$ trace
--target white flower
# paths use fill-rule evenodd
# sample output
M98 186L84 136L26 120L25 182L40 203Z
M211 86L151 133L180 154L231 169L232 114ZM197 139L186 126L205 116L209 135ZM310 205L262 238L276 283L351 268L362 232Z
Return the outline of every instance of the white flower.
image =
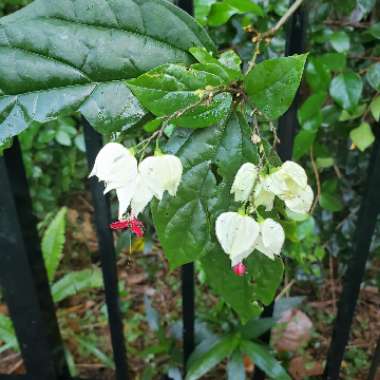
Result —
M175 196L182 177L183 168L180 159L173 155L160 155L146 158L139 164L139 172L142 177L144 182L153 193L155 197L161 200L165 191L168 191L170 195Z
M96 158L94 166L90 176L97 176L100 181L104 181L106 185L104 193L106 193L113 189L121 188L129 184L135 180L137 176L137 161L130 151L120 144L116 143L108 143L100 150Z
M258 175L258 170L257 166L251 163L246 163L241 166L236 175L231 189L231 194L234 194L235 201L240 202L244 202L248 201L250 194L251 194Z
M245 216L235 212L227 212L221 214L216 221L216 236L225 253L230 256L231 264L232 267L240 263L244 259L250 255L254 249L259 233L259 225L254 219L248 216Z
M260 223L260 232L259 237L257 241L256 249L263 253L268 257L273 260L275 255L279 255L283 246L285 239L285 235L282 225L269 218L262 223Z
M253 201L256 208L262 205L265 206L266 211L270 211L274 208L273 207L275 196L275 194L267 190L267 186L265 184L265 179L263 182L259 182L256 186L253 198Z
M104 181L106 185L105 193L115 189L119 203L119 219L121 220L123 216L131 206L131 215L136 218L145 208L154 196L159 199L162 199L164 191L168 191L173 197L176 193L181 179L183 169L181 162L176 156L170 155L163 155L145 158L137 167L137 161L130 151L120 144L114 143L109 143L102 148L96 159L95 164L90 176L97 176L100 181Z
M267 177L265 181L267 190L277 195L280 199L284 201L288 209L297 213L306 213L310 210L313 200L314 195L312 189L307 183L307 176L305 170L299 165L291 161L287 161L282 165L280 169Z
M314 198L314 194L312 189L310 186L306 186L306 188L301 191L300 191L293 197L285 200L285 203L288 209L296 213L304 214L305 213L309 212L313 202Z

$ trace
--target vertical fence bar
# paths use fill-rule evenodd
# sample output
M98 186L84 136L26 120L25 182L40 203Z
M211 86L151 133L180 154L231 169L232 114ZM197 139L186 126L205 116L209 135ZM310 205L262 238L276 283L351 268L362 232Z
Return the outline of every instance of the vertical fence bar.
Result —
M380 139L378 135L373 150L369 167L367 185L365 193L363 196L358 218L356 232L354 237L355 247L352 253L346 272L343 285L343 290L339 302L338 311L333 331L332 339L328 353L324 377L327 380L338 380L342 361L348 340L362 281L364 276L366 263L369 255L371 241L376 225L377 220L380 210L380 198L379 194L380 184Z
M19 343L25 366L29 376L38 379L55 380L62 377L68 377L69 373L64 356L64 351L42 254L40 249L36 221L32 213L32 205L28 190L28 185L22 161L21 151L16 138L13 146L5 152L5 156L0 159L0 280L4 295Z
M96 178L90 178L90 186L95 212L95 220L102 266L105 291L105 296L107 308L113 353L115 363L117 380L129 380L126 346L125 342L118 286L118 280L116 260L116 254L112 232L109 227L111 220L110 208L108 199L103 193L104 188L102 184L98 182ZM97 154L103 145L102 138L83 117L82 122L84 127L84 131L88 164L90 169L93 167Z
M186 371L186 364L189 357L194 349L194 332L195 310L195 295L194 272L194 263L190 263L182 266L181 271L182 297L183 331L183 355L184 371ZM193 0L179 0L177 5L190 14L193 15L194 11Z
M278 131L278 135L280 142L277 147L278 154L283 161L290 160L292 157L293 144L296 131L298 127L297 112L300 101L300 95L298 91L294 101L288 111L283 115L279 121ZM301 6L294 14L288 24L286 34L286 40L285 55L287 56L295 54L299 54L305 52L306 46L306 27L307 23L306 12L304 6ZM266 374L258 368L254 371L253 380L263 380L266 378ZM274 303L265 308L262 317L270 317L273 315ZM261 337L261 340L266 343L270 342L271 331L269 331ZM290 5L295 1L291 0Z
M380 339L379 337L375 351L374 356L373 356L371 365L368 377L368 380L374 380L377 378L378 370L380 367Z

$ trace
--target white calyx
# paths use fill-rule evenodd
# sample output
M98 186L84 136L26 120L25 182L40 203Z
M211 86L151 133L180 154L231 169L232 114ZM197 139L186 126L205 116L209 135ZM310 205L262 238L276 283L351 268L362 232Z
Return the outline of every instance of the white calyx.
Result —
M259 236L257 242L256 249L268 257L273 260L276 255L280 255L285 239L285 235L282 225L272 219L268 218L264 222L260 223L260 231Z
M114 189L120 188L134 181L134 180L137 175L137 160L129 150L122 145L117 143L108 143L100 150L96 158L93 169L89 177L97 176L99 180L105 182L106 187L104 193L106 193Z
M314 196L312 189L307 183L307 176L305 171L301 166L294 162L290 161L286 161L281 167L280 169L266 177L265 182L267 190L274 194L284 201L288 209L297 213L306 213L310 210Z
M116 143L109 143L99 152L93 169L90 176L97 176L100 181L106 182L106 188L105 193L115 188L119 203L119 218L120 220L131 206L131 215L136 218L145 208L154 196L161 201L164 191L168 191L170 195L175 196L182 177L182 165L180 160L174 155L160 155L146 158L137 167L137 161L130 151L121 145Z
M254 187L258 174L258 170L257 166L251 163L246 163L241 166L236 175L231 189L231 194L234 194L235 201L240 202L246 202L248 201Z
M236 212L228 212L220 214L216 221L216 236L225 253L230 257L232 268L243 261L242 260L249 256L254 249L259 235L259 225L254 219L248 216L242 215Z

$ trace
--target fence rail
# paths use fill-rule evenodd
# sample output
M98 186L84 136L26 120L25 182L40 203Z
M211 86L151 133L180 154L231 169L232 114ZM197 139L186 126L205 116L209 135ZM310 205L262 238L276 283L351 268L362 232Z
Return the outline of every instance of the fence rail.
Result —
M64 357L64 350L42 256L35 220L32 214L32 206L18 141L16 138L13 145L0 160L0 285L13 322L27 373L23 375L10 375L0 374L0 380L81 380L70 377L68 367ZM376 143L373 148L371 163L368 172L368 185L362 201L355 239L356 243L347 271L323 379L328 380L338 380L342 361L349 335L369 252L370 243L380 209L380 198L377 193L380 186L380 139L378 133ZM111 217L108 199L103 194L102 186L95 180L91 180L90 185L95 212L95 218L104 283L114 361L116 371L115 380L129 380L128 364L122 317L119 299L116 257L112 233L109 228ZM194 348L195 299L194 268L193 263L182 266L183 355L184 367ZM293 141L296 130L299 95L297 95L295 102L279 123L279 137L281 142L277 150L284 161L291 158ZM293 16L287 31L286 44L286 55L305 52L306 22L306 9L300 8ZM102 145L102 137L83 119L84 131L88 163L91 168L96 156ZM380 340L373 358L368 380L374 380L380 361ZM189 13L193 12L192 0L180 0L177 4ZM255 370L254 380L265 380L265 373ZM273 313L273 304L263 312L267 317ZM261 340L270 341L270 331Z

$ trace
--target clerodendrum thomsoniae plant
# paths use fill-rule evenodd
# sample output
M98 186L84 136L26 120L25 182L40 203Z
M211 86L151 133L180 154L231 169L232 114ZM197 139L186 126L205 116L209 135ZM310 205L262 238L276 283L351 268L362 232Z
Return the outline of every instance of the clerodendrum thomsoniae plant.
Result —
M105 182L107 192L115 189L119 204L119 220L111 226L116 229L129 228L138 235L143 235L143 227L137 216L149 205L160 241L172 268L197 260L201 262L209 284L236 310L242 321L259 314L263 305L271 302L283 276L283 264L280 255L286 236L283 226L288 218L307 213L313 201L313 193L304 170L294 162L281 163L275 152L277 140L274 123L290 106L300 83L307 55L278 58L255 63L261 46L268 42L285 20L266 33L255 36L258 48L247 69L242 70L240 57L230 49L219 55L205 30L183 11L164 0L37 0L24 9L0 20L0 142L11 138L35 123L44 123L62 115L79 112L100 132L114 136L114 141L106 145L98 155L92 174ZM119 134L142 127L149 135L135 146L128 149L120 143ZM155 146L154 155L145 155L151 145Z

